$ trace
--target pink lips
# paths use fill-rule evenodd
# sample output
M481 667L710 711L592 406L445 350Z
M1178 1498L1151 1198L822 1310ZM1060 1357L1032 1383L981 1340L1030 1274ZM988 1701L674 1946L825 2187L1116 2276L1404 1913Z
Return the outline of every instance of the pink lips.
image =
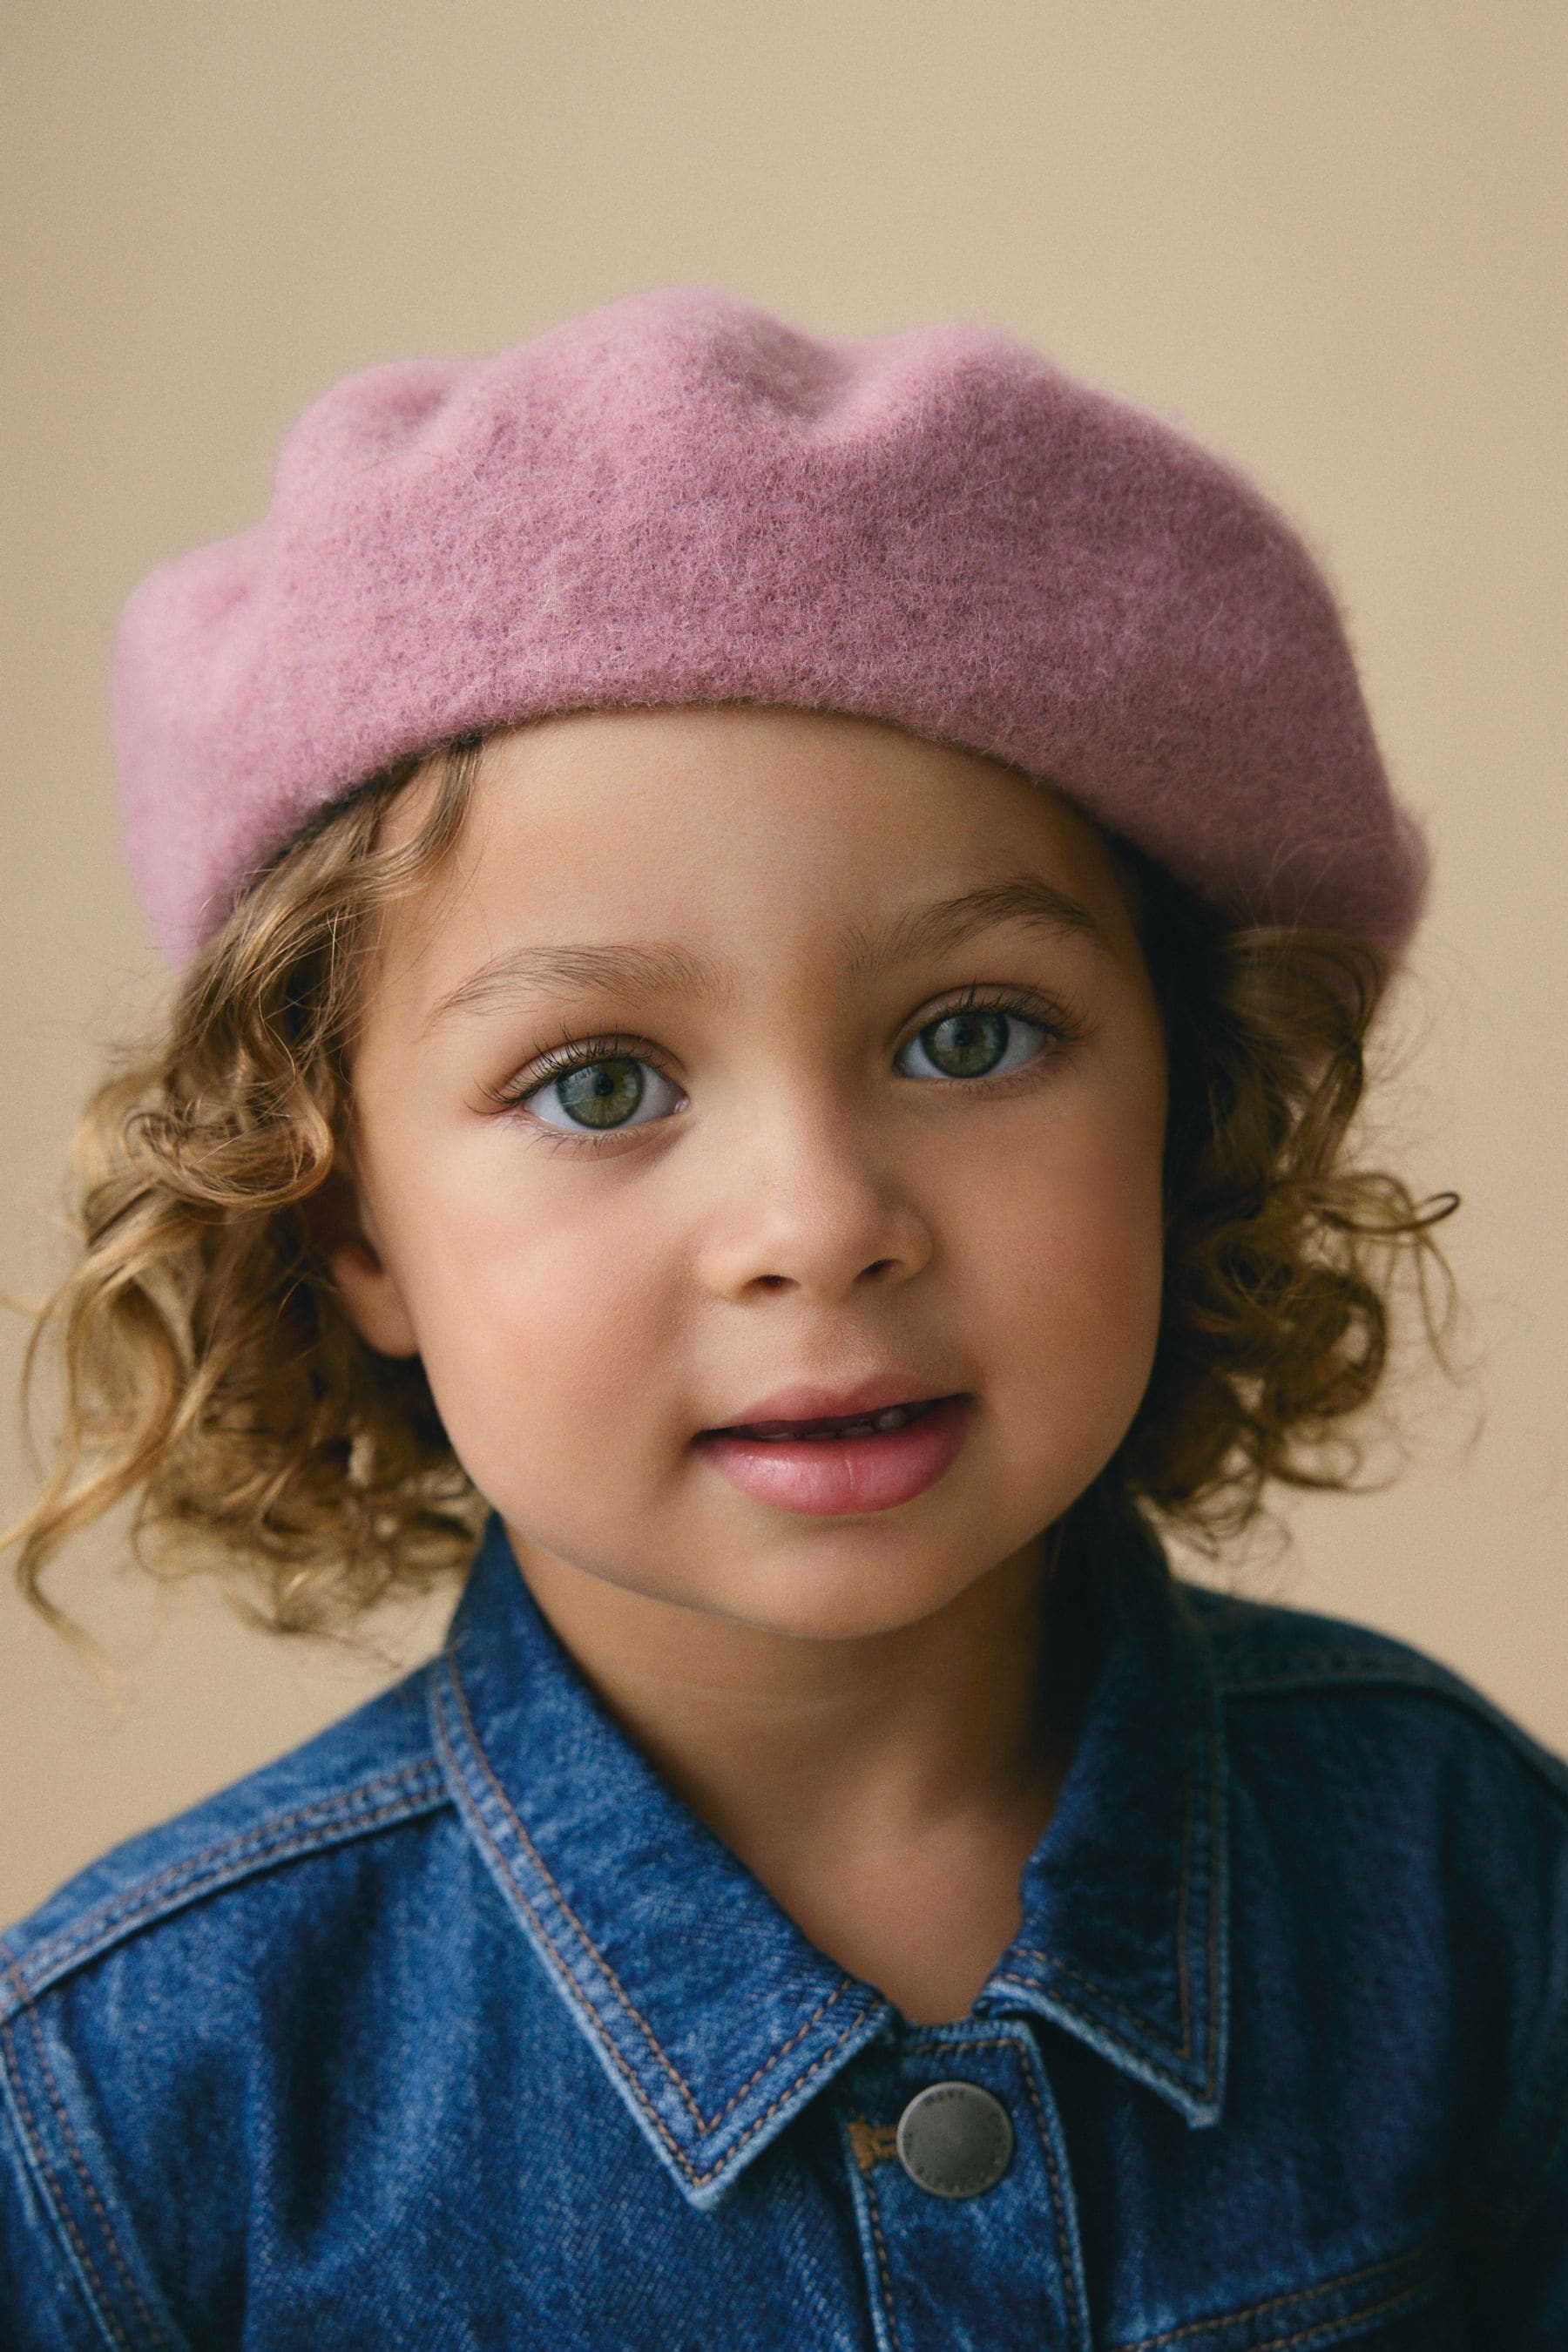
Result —
M870 1376L844 1390L799 1383L778 1390L733 1413L723 1425L727 1430L773 1422L798 1422L869 1414L899 1405L915 1403L948 1394L940 1381L922 1382L920 1378L884 1373Z
M889 1509L915 1497L942 1476L961 1453L973 1415L974 1398L966 1394L944 1398L900 1430L846 1438L761 1438L732 1428L703 1432L696 1442L702 1455L742 1493L780 1508L810 1515L846 1515ZM817 1402L827 1392L798 1389L779 1392L748 1412L750 1422L787 1421L874 1412L893 1404L918 1401L908 1394L866 1401L869 1382L847 1403L842 1394L831 1402Z

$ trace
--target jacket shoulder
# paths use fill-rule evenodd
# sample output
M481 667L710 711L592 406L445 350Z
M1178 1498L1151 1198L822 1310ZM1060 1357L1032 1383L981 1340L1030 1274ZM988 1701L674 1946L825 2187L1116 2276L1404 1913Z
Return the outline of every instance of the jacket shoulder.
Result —
M1500 1743L1568 1816L1568 1761L1545 1746L1462 1675L1418 1647L1396 1636L1354 1621L1289 1605L1239 1596L1181 1581L1179 1587L1184 1605L1205 1636L1221 1697L1236 1701L1289 1695L1405 1696L1425 1709L1446 1712Z
M1289 1933L1304 1951L1327 1937L1346 1982L1396 1987L1405 2021L1436 2021L1444 2078L1465 2083L1464 2167L1470 2215L1480 2236L1521 2266L1561 2246L1568 2200L1568 1765L1462 1675L1408 1642L1346 1619L1181 1583L1182 1605L1213 1673L1256 1883L1292 1906Z
M124 1840L76 1873L0 1937L0 2024L56 1982L153 1924L216 1892L302 1857L385 1832L450 1803L431 1736L426 1695L428 1668L423 1665L309 1739L164 1822Z

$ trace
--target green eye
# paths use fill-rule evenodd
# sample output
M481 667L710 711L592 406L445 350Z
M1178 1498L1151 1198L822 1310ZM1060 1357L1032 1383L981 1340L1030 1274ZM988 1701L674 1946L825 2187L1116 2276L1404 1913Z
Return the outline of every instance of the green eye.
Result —
M998 1005L968 1005L948 1012L917 1034L904 1052L919 1048L942 1078L970 1079L1007 1075L1028 1063L1040 1037L1048 1034L1045 1024L1012 1007ZM906 1075L928 1075L915 1069Z
M678 1090L652 1065L639 1058L617 1055L577 1064L543 1081L522 1097L532 1116L558 1132L603 1132L647 1122L635 1117L650 1097L645 1072L651 1073L655 1088L665 1087L674 1096ZM567 1115L564 1122L547 1116L551 1099Z
M619 1125L635 1111L643 1097L644 1087L638 1064L628 1059L593 1064L576 1069L556 1082L558 1099L572 1117L586 1124L599 1128Z
M989 1008L979 1011L948 1014L921 1034L931 1059L948 1075L958 1078L990 1075L1006 1050L1008 1016Z

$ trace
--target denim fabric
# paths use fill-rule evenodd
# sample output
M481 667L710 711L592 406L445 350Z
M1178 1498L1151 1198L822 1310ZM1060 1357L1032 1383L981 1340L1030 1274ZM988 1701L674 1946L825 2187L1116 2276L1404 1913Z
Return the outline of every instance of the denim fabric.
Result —
M0 1940L0 2341L7 2351L246 2347L820 2352L1300 2352L1568 2347L1568 1769L1435 1661L1354 1624L1183 1585L1151 1545L1131 1544L1096 1583L1094 1673L1075 1759L1055 1817L1023 1874L1023 1927L962 2022L921 2028L816 1949L618 1729L542 1617L492 1523L438 1658L288 1756L90 1865ZM1001 2100L1016 2137L1007 2169L978 2195L944 2199L918 2185L896 2152L899 2116L921 2087L957 2078Z

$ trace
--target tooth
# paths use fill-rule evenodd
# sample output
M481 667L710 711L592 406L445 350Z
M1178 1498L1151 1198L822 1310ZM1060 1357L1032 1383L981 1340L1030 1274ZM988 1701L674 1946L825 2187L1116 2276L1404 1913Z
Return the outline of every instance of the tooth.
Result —
M874 1433L889 1433L902 1427L917 1416L920 1406L910 1404L884 1409L878 1413L847 1420L830 1427L822 1424L771 1423L748 1425L748 1435L773 1442L786 1442L814 1435L823 1438L839 1439Z

